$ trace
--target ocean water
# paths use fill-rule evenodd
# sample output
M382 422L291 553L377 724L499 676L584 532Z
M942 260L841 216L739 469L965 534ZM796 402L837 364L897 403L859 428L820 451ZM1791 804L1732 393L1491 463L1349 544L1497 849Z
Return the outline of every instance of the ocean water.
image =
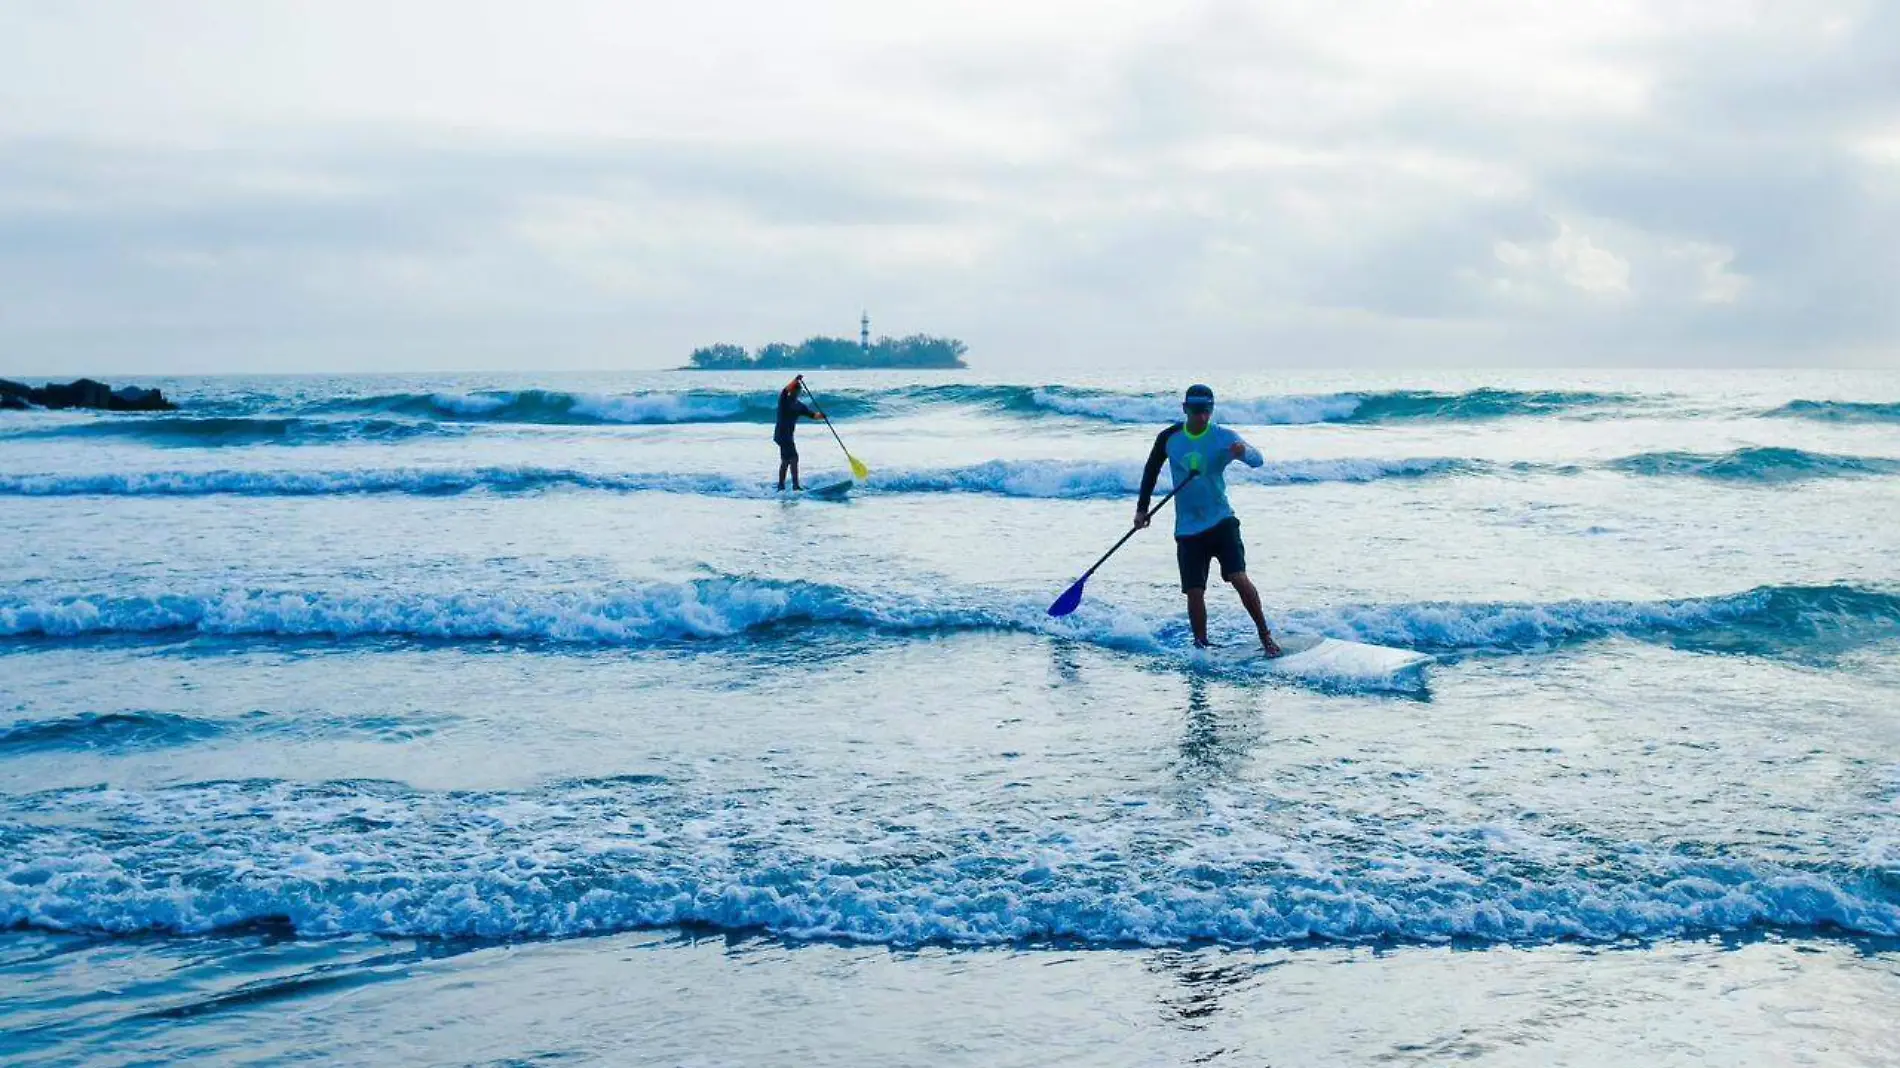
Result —
M841 503L776 495L770 377L751 375L475 375L152 380L183 405L171 415L0 412L0 1059L9 1064L277 1063L398 1064L1900 1064L1900 374L1645 373L1217 376L1218 414L1266 453L1266 466L1229 474L1254 576L1276 627L1422 650L1436 659L1422 680L1292 679L1192 660L1167 532L1157 523L1092 578L1080 613L1052 621L1043 610L1127 526L1143 460L1186 378L1122 376L1057 382L975 374L812 374L812 385L873 477ZM844 457L820 426L799 432L808 483L844 476ZM1217 637L1250 632L1233 596L1209 590Z

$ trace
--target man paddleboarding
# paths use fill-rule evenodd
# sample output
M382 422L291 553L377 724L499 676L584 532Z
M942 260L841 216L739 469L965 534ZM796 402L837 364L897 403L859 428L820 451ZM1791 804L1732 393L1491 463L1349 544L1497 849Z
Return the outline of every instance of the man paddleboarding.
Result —
M778 395L774 440L779 447L781 461L778 474L777 489L783 493L789 471L794 490L802 490L799 473L799 457L794 438L797 421L800 417L821 420L825 418L822 412L806 405L799 396L804 380L800 373Z
M1258 592L1246 573L1240 523L1227 499L1223 470L1236 459L1258 469L1265 462L1260 452L1228 428L1213 424L1214 393L1209 386L1197 384L1187 389L1183 405L1184 419L1159 433L1145 467L1135 517L1136 528L1146 528L1151 522L1149 507L1163 463L1169 463L1173 485L1179 488L1175 498L1175 531L1180 579L1187 598L1195 647L1209 648L1205 591L1211 562L1219 560L1222 578L1233 587L1256 627L1264 651L1270 658L1282 654L1265 620Z

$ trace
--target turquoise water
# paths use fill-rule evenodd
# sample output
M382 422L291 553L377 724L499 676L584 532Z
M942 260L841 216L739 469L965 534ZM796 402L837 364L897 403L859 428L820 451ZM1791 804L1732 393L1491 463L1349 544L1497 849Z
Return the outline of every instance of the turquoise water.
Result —
M0 442L0 927L0 1052L23 1063L330 1060L348 1063L1312 1063L1897 1063L1889 1022L1900 1008L1900 536L1900 376L1875 374L1319 375L1218 378L1219 413L1268 455L1264 468L1229 473L1255 576L1276 629L1386 643L1436 657L1422 684L1293 680L1193 661L1165 532L1141 535L1091 581L1082 612L1053 622L1043 608L1126 528L1146 451L1184 381L812 374L870 480L843 503L776 496L768 377L677 374L161 379L177 414L4 413ZM811 484L845 474L837 446L811 425L799 435ZM1250 631L1230 594L1212 590L1215 634L1237 641Z

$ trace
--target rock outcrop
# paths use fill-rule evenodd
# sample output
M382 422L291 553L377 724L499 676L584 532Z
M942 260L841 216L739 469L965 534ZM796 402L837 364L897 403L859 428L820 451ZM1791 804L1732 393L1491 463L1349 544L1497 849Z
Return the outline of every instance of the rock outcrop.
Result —
M122 411L167 411L176 409L176 405L166 400L160 390L127 386L114 390L105 383L83 378L67 384L48 383L45 387L36 388L0 378L0 409L21 409L33 406L58 409L83 408Z

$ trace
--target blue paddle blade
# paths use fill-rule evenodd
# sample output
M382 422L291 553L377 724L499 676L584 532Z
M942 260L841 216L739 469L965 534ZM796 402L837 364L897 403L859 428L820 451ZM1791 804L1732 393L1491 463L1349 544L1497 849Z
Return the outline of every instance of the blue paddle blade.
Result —
M1073 613L1079 606L1082 599L1084 586L1086 579L1080 579L1065 591L1048 609L1048 614L1052 617L1061 617Z

